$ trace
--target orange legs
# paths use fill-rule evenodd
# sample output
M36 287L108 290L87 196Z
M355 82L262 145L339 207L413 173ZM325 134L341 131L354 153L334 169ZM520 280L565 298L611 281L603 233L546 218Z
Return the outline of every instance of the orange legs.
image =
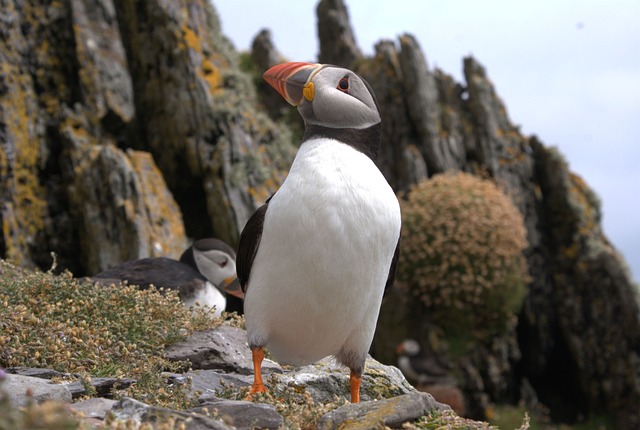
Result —
M361 376L356 374L351 369L350 378L350 385L351 403L360 403L360 394Z
M264 358L264 351L262 347L252 348L252 356L254 371L254 380L253 384L249 393L249 397L256 393L262 393L267 392L263 382L261 371L261 365Z

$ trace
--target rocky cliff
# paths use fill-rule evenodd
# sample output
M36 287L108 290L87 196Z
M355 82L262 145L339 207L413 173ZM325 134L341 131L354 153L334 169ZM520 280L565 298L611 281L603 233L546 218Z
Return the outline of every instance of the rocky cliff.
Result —
M242 70L260 70L281 58L264 32L253 47L253 64L241 70L239 56L221 33L216 13L206 0L139 0L66 0L57 2L1 0L0 57L0 189L2 228L0 256L24 266L48 268L54 251L59 265L78 275L91 274L127 259L158 255L179 255L188 237L217 236L234 245L249 214L280 186L295 151L296 120L286 116L268 94L257 93L252 76ZM519 401L523 386L531 386L536 397L550 409L553 418L570 422L592 414L611 414L622 428L638 428L640 419L636 406L640 401L640 324L636 291L622 260L601 229L599 200L584 181L572 171L559 152L532 136L525 136L513 125L484 68L475 58L464 58L464 83L455 82L447 73L431 68L413 36L378 42L374 57L364 57L354 39L344 2L322 0L317 6L321 61L353 67L374 86L383 116L383 145L378 164L393 187L401 194L419 180L452 169L489 177L509 196L524 216L529 245L526 253L532 283L517 323L510 335L478 348L476 353L457 363L471 413L481 416L489 402ZM395 362L394 345L404 337L425 338L425 331L407 319L413 312L394 291L384 306L373 355L384 362Z

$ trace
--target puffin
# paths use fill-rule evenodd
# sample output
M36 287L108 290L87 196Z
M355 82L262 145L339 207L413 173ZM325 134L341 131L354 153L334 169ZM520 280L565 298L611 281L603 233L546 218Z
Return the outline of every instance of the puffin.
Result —
M327 356L334 356L338 362L350 369L349 380L351 403L360 402L360 387L366 359L373 337L384 293L393 285L397 266L401 228L401 213L396 195L374 162L381 142L381 119L376 98L369 84L353 71L332 65L300 62L289 62L269 68L262 77L290 104L296 107L304 122L303 138L289 172L281 186L248 220L239 238L237 272L245 296L244 307L248 343L252 354L254 378L248 397L266 391L260 370L266 349L280 363L298 366L314 363Z
M145 289L152 285L160 289L169 290L177 290L182 303L188 309L195 305L206 306L214 309L214 313L217 317L225 310L227 303L226 293L242 299L243 295L236 273L236 254L230 246L221 240L213 238L205 238L196 241L183 252L179 260L164 257L146 258L128 261L91 277L91 281L100 285L112 285L124 282Z
M416 341L412 339L404 339L396 348L396 352L398 356L398 366L406 378L412 380L415 384L422 385L432 383L441 379L447 375L447 366L439 363L437 359L433 357L426 357L420 354L421 350L420 344Z

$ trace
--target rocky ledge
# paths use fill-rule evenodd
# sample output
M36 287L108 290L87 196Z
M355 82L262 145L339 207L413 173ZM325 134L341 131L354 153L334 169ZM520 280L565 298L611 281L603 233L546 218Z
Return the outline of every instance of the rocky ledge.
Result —
M191 370L183 374L164 373L168 385L184 384L188 394L199 406L183 411L168 409L146 404L139 399L124 397L117 400L112 397L115 390L136 383L135 380L123 378L93 378L82 380L71 375L47 369L15 368L6 369L6 374L0 388L0 398L7 396L14 405L23 406L31 402L39 403L51 400L71 405L69 409L91 424L117 420L136 423L171 423L185 429L239 429L262 428L275 429L285 427L285 419L275 406L259 402L259 398L252 401L228 398L230 392L245 393L252 380L252 364L244 329L223 325L209 331L196 333L184 341L167 347L165 353L170 360L191 362ZM328 358L312 365L296 368L281 365L266 359L263 368L270 391L277 396L305 397L307 402L315 402L322 413L317 422L318 429L357 428L372 428L382 424L389 427L400 427L403 423L413 421L434 411L450 411L449 406L436 402L430 394L419 392L408 383L398 368L382 364L369 357L363 379L360 404L349 404L346 400L348 392L348 370ZM328 403L339 406L330 410L321 406ZM52 379L66 382L54 383Z

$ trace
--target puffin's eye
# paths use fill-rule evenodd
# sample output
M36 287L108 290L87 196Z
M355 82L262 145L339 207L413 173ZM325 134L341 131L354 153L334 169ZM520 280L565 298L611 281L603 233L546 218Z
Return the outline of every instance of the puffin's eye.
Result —
M343 77L339 82L337 86L337 89L343 92L348 93L349 87L349 82L348 77Z
M225 257L224 259L219 261L218 263L220 267L225 267L227 265L228 261Z

